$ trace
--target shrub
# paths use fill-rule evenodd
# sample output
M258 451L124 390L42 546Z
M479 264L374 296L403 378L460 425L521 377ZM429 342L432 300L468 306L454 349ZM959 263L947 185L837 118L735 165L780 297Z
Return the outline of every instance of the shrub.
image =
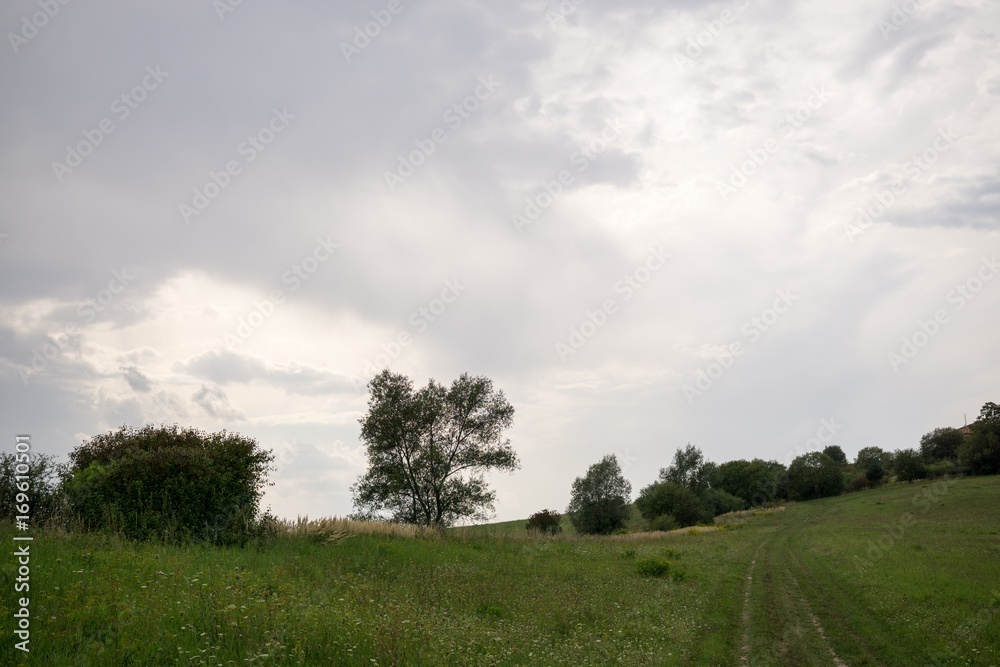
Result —
M713 514L713 508L690 489L671 482L664 482L660 481L652 484L642 489L636 501L636 505L644 518L651 522L664 515L671 515L681 527L693 525L706 521L711 521Z
M669 560L658 558L647 557L638 560L635 566L637 573L643 576L656 577L661 577L669 575L671 570L671 564Z
M927 471L922 456L912 449L901 450L896 453L894 467L899 480L909 482L918 479L922 479L926 477Z
M526 528L528 530L535 530L545 534L556 535L561 531L561 525L562 515L554 510L542 510L530 516Z
M113 530L131 539L204 540L218 544L244 543L256 531L260 500L274 454L260 450L255 440L226 432L209 434L193 429L149 425L140 429L124 426L118 430L94 437L71 452L71 475L64 484L69 510L84 528Z
M963 434L954 428L947 427L943 428L937 428L921 437L920 442L921 454L927 464L943 460L955 460L958 456L958 452L964 440Z
M927 477L932 478L937 478L949 475L957 474L961 471L955 461L949 460L942 460L926 466Z
M746 504L743 499L721 489L709 488L704 491L701 497L712 509L713 517L730 512L742 510L746 508Z
M852 477L847 486L847 490L854 492L863 490L869 487L869 482L867 476L863 473L861 473Z
M1000 426L994 423L991 428L981 424L977 424L973 427L973 431L966 439L959 450L959 462L976 475L986 475L1000 473ZM992 420L999 423L1000 420Z
M665 532L674 530L680 527L673 515L669 514L663 514L652 520L649 524L649 529L656 531L661 531Z
M844 481L841 474L840 465L827 455L820 452L811 452L795 458L788 469L789 487L789 497L793 500L807 500L839 495L843 490Z

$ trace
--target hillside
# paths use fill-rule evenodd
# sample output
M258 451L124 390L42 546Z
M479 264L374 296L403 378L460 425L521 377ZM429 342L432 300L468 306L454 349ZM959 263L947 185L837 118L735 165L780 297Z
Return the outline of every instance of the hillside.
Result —
M412 538L357 534L326 544L302 538L278 537L247 549L186 548L127 543L91 536L40 533L32 544L33 643L30 664L87 665L151 664L426 665L1000 665L1000 477L977 477L955 481L901 485L799 504L730 524L726 530L653 536L529 538L521 521L455 530L447 536ZM5 567L2 585L5 618L12 619L14 581ZM0 662L16 665L12 641L0 647Z

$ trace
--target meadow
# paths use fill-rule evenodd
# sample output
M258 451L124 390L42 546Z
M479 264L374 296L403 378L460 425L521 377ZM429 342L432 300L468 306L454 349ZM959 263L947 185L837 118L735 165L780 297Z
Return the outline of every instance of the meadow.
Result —
M1000 665L1000 476L897 485L763 511L721 517L716 528L589 538L567 532L555 538L526 534L523 522L452 529L446 532L361 530L347 522L301 522L243 549L135 543L99 534L36 533L31 549L31 653L26 655L13 647L14 556L4 556L0 588L6 626L0 652L0 664L69 665L671 665ZM4 527L2 538L11 545L12 530Z

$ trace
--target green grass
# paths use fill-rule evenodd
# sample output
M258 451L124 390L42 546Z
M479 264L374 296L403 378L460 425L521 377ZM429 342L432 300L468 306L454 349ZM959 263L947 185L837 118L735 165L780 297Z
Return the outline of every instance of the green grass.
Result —
M0 602L5 620L0 664L86 665L740 665L834 665L834 656L846 665L1000 665L1000 476L946 482L903 485L790 506L720 531L649 538L528 537L522 521L457 529L442 537L413 538L356 535L331 545L287 536L245 550L134 544L94 535L37 534L31 548L31 656L13 649L14 559L8 554L0 570ZM669 561L669 575L647 565ZM9 528L0 537L13 545Z

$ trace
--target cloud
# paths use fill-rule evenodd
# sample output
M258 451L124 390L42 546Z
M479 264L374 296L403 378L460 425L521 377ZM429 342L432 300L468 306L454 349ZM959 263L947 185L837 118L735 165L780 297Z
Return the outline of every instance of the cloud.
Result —
M272 386L279 387L291 394L322 395L352 391L355 385L346 376L316 368L294 361L270 364L259 358L230 350L213 350L196 356L185 362L174 364L175 369L218 384L247 383L262 381Z
M192 397L192 400L201 407L212 417L221 420L243 421L245 418L242 412L232 407L226 394L220 387L203 385Z
M121 367L122 373L126 381L133 390L142 393L149 393L152 389L152 385L149 379L135 366Z

